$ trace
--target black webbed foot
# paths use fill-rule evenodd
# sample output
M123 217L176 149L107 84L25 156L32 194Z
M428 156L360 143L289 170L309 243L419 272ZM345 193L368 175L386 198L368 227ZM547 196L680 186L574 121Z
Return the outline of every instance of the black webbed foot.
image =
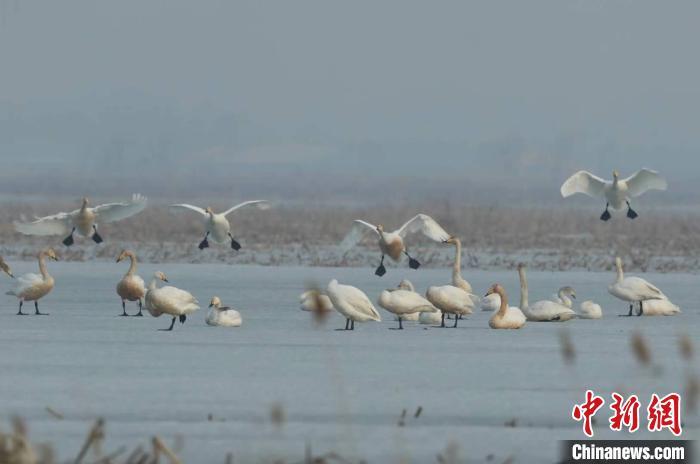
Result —
M231 248L236 251L238 251L242 248L241 247L240 243L235 240L231 234L229 234L229 236L231 240Z
M630 207L629 206L627 213L627 217L630 219L634 219L638 217L638 214Z
M607 221L611 218L611 214L609 212L607 208L602 214L599 218L603 221Z
M74 244L74 240L72 232L71 235L70 235L63 240L62 243L67 247L69 247L73 245Z
M181 324L184 324L187 318L187 316L183 314L179 316L179 320Z
M409 266L410 268L415 270L419 268L421 265L417 260L411 257L409 257Z
M207 239L205 238L206 239L202 240L198 246L199 249L202 250L209 247L209 243Z
M92 239L95 243L99 244L103 242L103 240L102 238L96 230L95 230L93 234Z
M375 270L375 275L381 277L386 274L386 269L384 265L383 264L379 264L381 265Z

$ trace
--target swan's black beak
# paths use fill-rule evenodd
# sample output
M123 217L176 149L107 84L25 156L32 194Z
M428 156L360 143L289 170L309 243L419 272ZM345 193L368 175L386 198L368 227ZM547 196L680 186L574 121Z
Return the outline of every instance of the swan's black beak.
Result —
M574 294L573 294L570 296L574 299L576 299L576 295Z
M211 304L210 303L209 308L212 308L213 306L213 304Z

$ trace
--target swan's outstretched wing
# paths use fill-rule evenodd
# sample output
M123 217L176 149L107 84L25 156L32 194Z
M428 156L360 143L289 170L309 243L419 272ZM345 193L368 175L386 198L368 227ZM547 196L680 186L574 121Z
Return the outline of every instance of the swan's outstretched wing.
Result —
M0 269L9 275L9 276L14 278L14 276L9 265L6 263L2 257L1 255L0 257Z
M405 237L410 234L419 232L434 241L443 243L450 238L450 235L430 216L423 214L418 214L402 226L397 232L403 237Z
M96 220L100 222L107 223L122 220L139 213L145 209L147 201L146 197L139 194L134 194L129 202L113 203L96 206L93 210L96 216Z
M648 190L666 190L667 186L666 180L658 174L658 172L646 169L642 169L623 181L627 182L628 190L628 195L631 197L635 197L640 195Z
M590 173L582 170L574 174L564 182L560 189L562 197L566 198L567 197L577 193L582 193L592 197L599 197L604 195L604 188L606 184L605 180Z
M189 210L194 211L202 215L202 216L206 216L207 215L206 211L202 208L195 206L187 204L173 204L175 205L170 205L169 208L171 212L179 212L183 210Z
M371 230L378 234L376 226L367 222L360 220L354 220L353 226L348 233L341 242L340 247L343 251L346 251L358 244L362 240L366 233Z
M258 209L262 210L266 210L270 208L270 203L266 200L250 200L252 201L247 201L239 204L225 211L223 214L225 216L240 208L251 205L255 205Z
M68 234L71 230L72 216L78 212L76 211L69 213L57 213L59 214L38 218L32 222L20 222L16 221L13 223L16 230L20 233L27 235L45 236L50 235L63 235Z

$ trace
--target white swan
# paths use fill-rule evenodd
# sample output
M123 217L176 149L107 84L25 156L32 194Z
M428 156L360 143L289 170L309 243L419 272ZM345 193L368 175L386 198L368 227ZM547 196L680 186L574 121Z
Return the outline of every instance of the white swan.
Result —
M622 261L620 257L615 257L615 263L617 272L615 281L609 285L608 289L609 293L617 298L630 303L628 316L632 316L633 308L634 303L640 303L640 311L638 315L642 315L644 304L649 300L657 300L666 299L666 296L655 286L644 279L635 276L629 277L624 276Z
M579 313L578 311L577 317L583 319L598 319L602 318L602 310L601 306L597 304L590 300L586 300L580 304Z
M679 307L666 298L662 299L644 301L643 306L643 311L640 307L640 313L637 315L652 316L670 316L682 313Z
M123 311L122 316L128 316L125 309L126 301L134 302L138 302L139 312L133 316L142 316L143 301L146 291L144 280L136 274L137 262L136 256L133 251L123 250L117 258L116 262L118 263L125 259L130 258L130 265L128 271L118 283L116 289L117 293L121 299Z
M455 257L453 265L452 278L452 285L460 288L464 290L469 293L474 293L471 284L462 277L461 272L461 252L462 248L460 239L456 237L451 237L444 242L446 243L455 245Z
M200 309L197 301L193 295L186 291L170 286L158 288L156 284L158 280L169 282L164 273L159 271L154 274L154 278L149 285L145 297L145 302L146 308L152 316L157 317L165 313L173 316L171 324L168 329L160 329L158 330L172 331L177 318L184 324L188 315Z
M308 290L300 295L300 308L304 311L328 311L333 310L333 306L329 297L318 290Z
M359 322L374 321L381 321L381 316L365 293L353 286L339 284L337 280L333 279L329 283L327 287L327 293L335 309L346 318L346 323L345 330L354 330L354 325L355 321Z
M445 327L444 319L446 314L453 314L455 321L453 327L457 327L458 321L460 316L468 315L472 313L478 297L452 285L445 285L443 286L432 286L427 289L426 294L426 299L442 312L441 317L441 327Z
M489 321L490 328L495 329L519 329L524 326L526 322L526 318L522 311L516 307L508 306L508 299L504 288L499 284L493 284L488 291L486 296L496 293L499 295L501 304L498 310L492 316Z
M418 313L429 312L436 312L437 310L428 300L413 290L413 286L410 282L405 280L400 284L399 288L382 291L378 300L379 305L388 311L394 314L398 317L399 329L403 329L402 321L406 316L410 316L412 320L418 320ZM401 288L401 284L410 288Z
M552 301L567 307L571 309L573 308L573 303L572 298L576 300L576 293L574 288L570 286L563 286L558 290L557 294L552 296Z
M231 248L235 250L240 250L241 246L235 239L231 231L231 226L227 218L228 215L241 208L247 206L253 206L262 210L269 209L270 205L266 200L251 200L239 204L230 208L222 213L216 214L211 207L203 208L187 204L176 204L170 206L171 211L191 210L200 214L205 228L205 236L198 246L200 250L209 247L208 237L211 237L217 243L221 244L230 241Z
M667 186L666 180L660 176L658 172L646 169L642 169L629 177L620 181L618 172L613 170L613 181L606 181L586 171L579 171L566 180L561 187L561 195L565 198L577 193L582 193L592 197L604 197L607 201L605 210L599 219L606 221L610 219L609 206L616 210L620 210L626 205L628 209L627 218L634 219L639 215L630 207L630 198L639 196L648 190L666 190Z
M355 220L353 226L340 245L342 250L347 250L359 243L368 231L374 231L377 235L379 248L382 254L380 265L374 273L380 277L385 274L384 259L386 254L397 263L403 253L409 258L409 268L414 269L420 268L420 263L408 254L404 241L406 237L410 234L419 232L432 240L442 243L449 239L450 235L430 216L423 214L418 214L394 232L386 232L381 224L376 226L361 220Z
M426 313L421 313L415 312L417 313L411 313L402 315L401 318L404 321L408 321L415 322L419 321L421 314L428 314ZM403 279L397 286L398 289L407 290L415 292L415 288L412 283L407 279ZM394 314L394 320L397 321L399 320L399 316ZM390 292L393 289L389 289Z
M0 257L0 269L6 273L8 275L13 278L15 277L12 272L10 267L5 261L1 255Z
M229 307L224 307L219 297L214 296L211 300L209 307L210 309L206 318L206 324L212 326L237 327L242 326L242 318L239 312Z
M520 281L521 295L520 309L525 315L528 321L545 322L558 322L570 320L576 317L576 313L570 308L562 304L548 300L544 300L538 301L529 306L528 297L528 285L526 275L526 268L522 263L518 267Z
M499 309L501 304L500 296L496 292L481 298L480 303L480 307L482 311L495 311Z
M38 256L39 269L40 274L29 273L17 277L15 287L5 294L16 296L19 300L19 310L17 315L26 315L22 311L24 301L34 301L35 311L35 315L48 315L48 313L40 313L38 306L38 301L53 290L55 282L53 277L48 273L46 265L46 258L50 259L54 261L59 261L55 252L52 248L48 248L41 251Z
M113 203L100 205L93 208L89 207L89 198L83 198L81 208L70 212L64 212L41 218L29 223L19 222L14 222L15 229L19 232L26 235L62 235L69 234L62 242L66 247L74 244L73 236L75 232L85 237L91 237L93 241L99 244L104 240L97 231L98 223L106 223L118 221L140 213L146 207L147 199L139 194L133 194L131 201L120 203Z

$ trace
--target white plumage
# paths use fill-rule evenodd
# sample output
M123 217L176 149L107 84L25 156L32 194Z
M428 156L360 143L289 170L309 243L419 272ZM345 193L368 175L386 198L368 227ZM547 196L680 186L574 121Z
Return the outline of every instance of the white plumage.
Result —
M379 305L388 311L398 316L399 328L402 329L402 320L418 320L418 313L429 312L436 312L437 310L428 300L419 294L412 290L413 286L407 281L401 281L405 285L410 285L410 289L400 288L382 291L378 300Z
M381 316L365 293L353 286L339 284L337 280L333 279L329 283L327 287L327 293L334 308L346 318L346 329L354 330L354 322L381 321Z
M206 318L206 324L211 326L234 327L238 327L242 325L242 318L239 312L233 308L222 306L221 300L216 296L211 299L209 311Z
M300 309L306 311L329 311L333 309L332 303L329 297L317 290L308 290L300 295Z
M576 317L576 313L570 308L561 303L556 302L549 300L542 300L530 305L528 301L528 295L529 293L525 266L521 264L518 268L521 290L521 297L520 308L526 317L528 321L543 322L560 322L569 320Z
M631 276L625 277L621 258L616 256L615 263L617 272L615 281L609 285L608 289L609 293L617 298L627 302L631 305L628 315L632 315L634 303L641 303L643 309L644 303L648 300L656 300L667 299L661 290L646 280L635 276Z
M168 282L167 277L161 271L154 273L154 278L149 285L145 298L145 304L146 308L152 316L157 317L163 314L168 314L173 316L170 328L164 330L172 330L176 319L179 317L181 323L184 323L187 315L199 310L198 302L192 294L184 290L171 286L157 287L157 280Z
M577 316L582 319L598 319L602 318L602 309L600 305L595 303L589 300L581 302L579 312Z

